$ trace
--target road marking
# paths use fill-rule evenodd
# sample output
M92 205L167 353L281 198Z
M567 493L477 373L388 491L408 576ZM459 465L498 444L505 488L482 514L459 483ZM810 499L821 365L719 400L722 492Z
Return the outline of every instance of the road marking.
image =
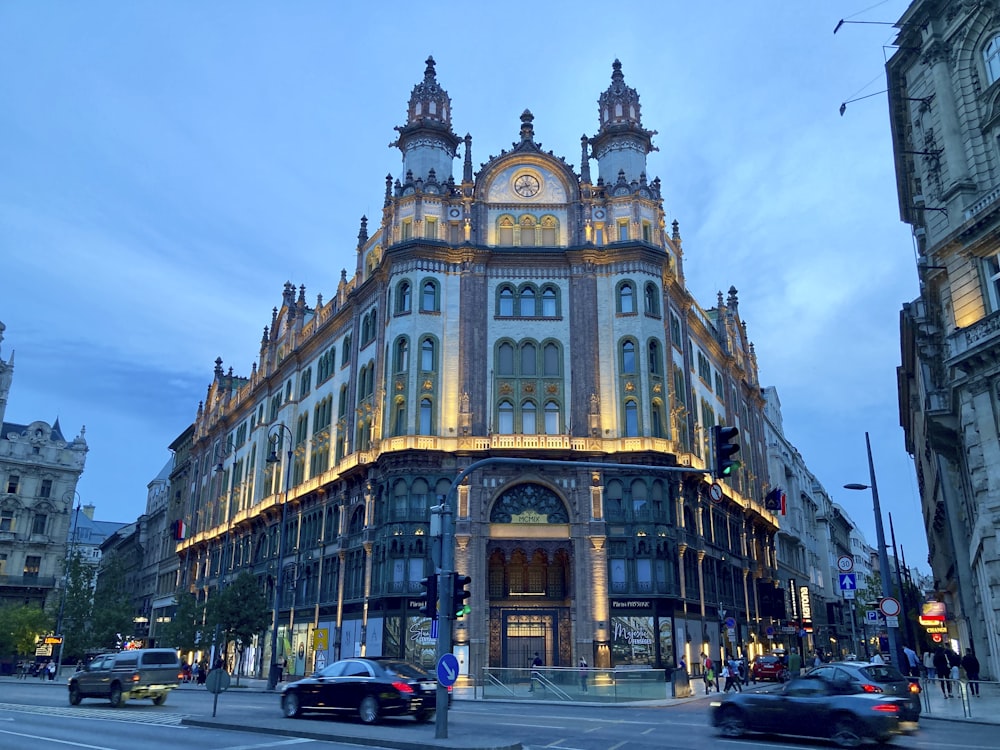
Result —
M501 722L501 725L506 726L516 726L532 728L562 729L566 729L566 727L562 725L553 725L533 724L523 723Z
M304 743L316 741L308 738L295 738L286 740L248 745L232 746L219 749L222 750L254 750L257 748L272 747Z
M158 710L154 712L150 711L91 707L81 706L33 706L18 704L0 703L0 711L5 711L47 715L62 716L80 719L97 719L101 720L154 725L171 726L181 729L187 729L180 725L184 715L177 713L165 713Z
M102 746L91 745L73 741L61 740L48 737L4 730L0 730L0 734L9 735L41 740L46 742L62 744L80 748L85 748L89 750L114 750L113 748Z
M616 750L620 747L626 744L626 741L622 741L608 748L608 750Z

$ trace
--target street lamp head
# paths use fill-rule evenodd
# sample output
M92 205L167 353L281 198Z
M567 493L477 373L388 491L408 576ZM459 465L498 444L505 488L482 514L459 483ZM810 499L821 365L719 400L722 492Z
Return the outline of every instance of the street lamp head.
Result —
M220 462L215 465L214 470L217 473L222 472L224 467L222 462Z
M846 489L853 490L866 490L871 489L871 486L869 485L857 483L849 483L842 486Z
M271 452L265 460L266 463L271 464L275 464L280 463L280 459L277 454L276 450L272 448Z

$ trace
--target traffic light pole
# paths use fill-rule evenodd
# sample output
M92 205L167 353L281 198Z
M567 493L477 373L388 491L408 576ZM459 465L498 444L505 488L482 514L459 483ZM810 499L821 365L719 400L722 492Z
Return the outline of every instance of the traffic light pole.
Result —
M457 489L471 473L489 465L546 466L557 466L592 469L605 469L684 474L713 474L713 469L701 469L689 467L539 459L492 457L475 461L458 473L452 483L444 502L439 508L442 524L441 567L438 583L438 610L439 626L436 654L438 661L453 648L453 626L456 616L453 600L456 574L455 569L454 529L453 510L457 505ZM436 739L448 739L448 689L438 681L436 696Z

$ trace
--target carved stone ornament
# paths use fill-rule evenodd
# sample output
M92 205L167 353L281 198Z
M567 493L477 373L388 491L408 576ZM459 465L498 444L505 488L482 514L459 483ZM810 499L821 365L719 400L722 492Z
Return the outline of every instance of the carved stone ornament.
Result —
M544 518L544 523L557 523L564 524L569 522L567 510L561 500L552 490L537 484L520 484L505 491L492 506L490 517L490 523L511 523L514 516L522 517L527 512L533 512Z

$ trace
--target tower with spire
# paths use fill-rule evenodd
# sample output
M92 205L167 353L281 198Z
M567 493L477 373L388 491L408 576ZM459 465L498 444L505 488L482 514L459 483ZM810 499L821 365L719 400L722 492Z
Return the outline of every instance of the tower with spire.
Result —
M451 101L448 94L437 82L434 57L427 57L423 81L413 87L408 106L406 125L396 127L398 139L390 145L399 148L403 156L403 172L407 179L426 181L432 177L444 183L452 176L452 165L457 153L456 149L461 140L451 129Z
M598 160L599 176L605 183L614 184L622 174L625 182L639 181L647 172L646 156L656 149L652 144L652 137L657 133L642 127L639 96L635 89L625 85L621 62L617 59L613 63L612 81L607 90L601 94L598 101L600 129L590 140L593 155Z

